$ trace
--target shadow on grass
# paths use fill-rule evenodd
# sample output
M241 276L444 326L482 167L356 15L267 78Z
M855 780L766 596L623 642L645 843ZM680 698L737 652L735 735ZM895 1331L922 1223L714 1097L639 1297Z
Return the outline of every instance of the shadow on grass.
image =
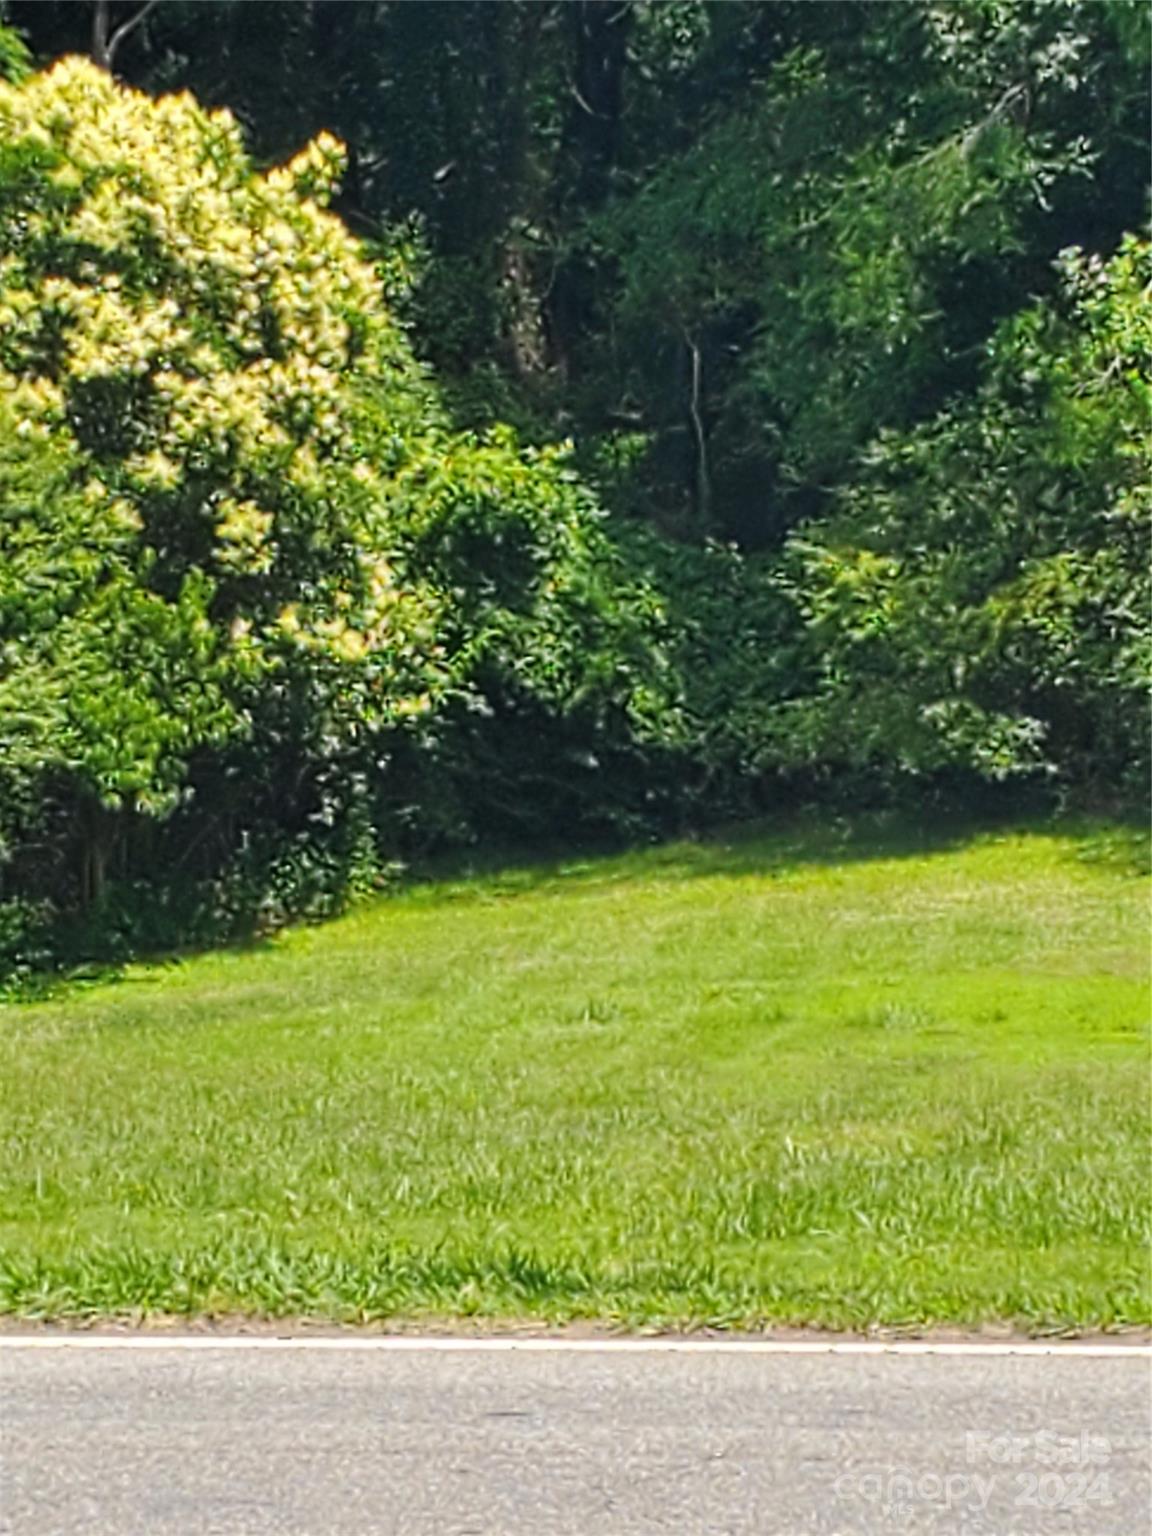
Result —
M494 899L523 894L562 894L580 887L604 887L632 882L665 883L699 879L782 878L798 870L938 856L1006 835L1052 838L1068 844L1070 856L1078 862L1133 877L1150 873L1150 841L1147 827L1139 822L1035 815L947 813L934 807L919 818L905 810L851 814L809 811L713 829L705 835L623 850L602 845L534 853L523 849L492 849L431 860L402 883L395 894L405 899L431 903Z
M480 903L523 896L559 896L631 883L668 884L694 880L783 878L799 870L939 856L1008 835L1056 839L1067 845L1072 861L1132 879L1152 873L1152 842L1146 822L1132 817L1087 818L1010 812L974 814L931 807L920 816L903 809L849 814L812 810L715 828L705 834L623 850L603 844L556 846L548 850L500 847L441 855L408 872L392 889L357 905L378 910L394 900L433 905ZM260 932L214 944L140 950L112 961L83 963L28 977L0 1002L40 1002L93 987L154 980L154 968L177 965L200 954L249 954L270 948L276 934ZM149 968L135 978L127 968L134 964Z
M1147 822L1133 819L1080 823L1064 834L1073 837L1075 856L1079 862L1131 878L1146 877L1152 874L1152 838Z
M15 978L0 988L0 1007L44 1003L81 994L86 990L156 981L155 973L167 967L175 967L206 954L252 954L267 950L274 944L275 934L259 934L213 943L193 944L177 947L141 947L117 958L76 960L65 958L53 967Z

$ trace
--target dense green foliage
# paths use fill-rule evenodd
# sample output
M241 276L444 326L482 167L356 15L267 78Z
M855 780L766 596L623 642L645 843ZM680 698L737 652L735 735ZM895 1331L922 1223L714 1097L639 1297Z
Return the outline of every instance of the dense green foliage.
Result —
M412 299L419 348L453 381L461 408L485 421L516 410L549 436L575 429L587 462L629 467L624 491L664 526L769 545L853 470L855 451L881 427L910 425L974 383L981 347L1002 317L1056 287L1052 261L1070 244L1104 255L1147 218L1149 13L1139 0L876 0L725 0L458 0L453 5L295 0L162 0L118 48L114 67L150 91L185 88L240 115L258 157L278 163L323 129L349 144L351 163L337 205L359 234L403 228L426 244L424 277ZM43 57L91 47L93 6L69 0L9 0L8 11ZM131 20L139 8L124 0L109 5L112 23Z
M5 148L0 246L0 597L2 832L15 891L69 908L105 909L110 872L127 885L174 860L188 884L253 866L237 897L242 917L287 881L287 908L338 894L376 870L390 755L409 737L431 758L462 712L493 713L519 699L549 718L630 709L657 657L643 593L610 556L594 506L557 449L520 451L507 430L479 439L449 431L435 395L344 228L316 202L339 169L339 147L322 137L282 170L254 176L232 119L175 96L154 105L85 62L69 61L0 97ZM417 787L417 808L442 814Z
M329 908L419 849L486 836L642 835L817 794L846 798L1013 781L1046 792L1140 797L1147 776L1149 255L1146 243L1148 10L1139 4L1060 0L807 4L792 0L460 0L452 5L304 0L7 0L0 11L0 269L0 964L33 965L49 948L182 941Z
M970 765L992 778L1035 771L1139 792L1148 773L1147 688L1152 662L1152 592L1148 563L1152 500L1148 461L1152 368L1152 259L1148 244L1129 238L1110 262L1067 253L1062 292L1053 304L1032 307L1003 325L993 341L986 379L977 392L909 433L880 435L834 515L796 541L797 589L813 641L820 683L802 707L814 726L811 751L847 764L878 762L914 770Z

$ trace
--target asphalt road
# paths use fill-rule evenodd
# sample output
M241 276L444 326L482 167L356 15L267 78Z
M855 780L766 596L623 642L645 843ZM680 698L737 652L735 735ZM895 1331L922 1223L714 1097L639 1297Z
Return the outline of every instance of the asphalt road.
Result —
M159 1345L115 1349L21 1347L9 1336L0 1352L0 1531L10 1536L273 1536L627 1536L655 1532L686 1536L828 1536L832 1533L955 1532L970 1536L1140 1536L1148 1530L1152 1368L1147 1352L1015 1356L579 1350L293 1348Z

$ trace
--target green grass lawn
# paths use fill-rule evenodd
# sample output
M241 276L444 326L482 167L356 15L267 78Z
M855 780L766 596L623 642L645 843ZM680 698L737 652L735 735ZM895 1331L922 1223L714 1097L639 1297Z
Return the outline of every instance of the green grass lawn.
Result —
M735 837L418 886L325 926L292 931L262 947L129 970L123 978L0 1011L0 1310L31 1316L230 1311L353 1319L464 1315L754 1326L770 1321L845 1326L1012 1320L1034 1329L1148 1322L1148 909L1137 833L1095 823L977 832L805 823Z

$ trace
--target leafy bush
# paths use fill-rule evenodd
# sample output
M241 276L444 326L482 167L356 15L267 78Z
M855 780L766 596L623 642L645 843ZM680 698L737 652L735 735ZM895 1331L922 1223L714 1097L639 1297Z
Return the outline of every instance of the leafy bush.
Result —
M837 518L794 542L795 581L818 669L818 684L796 718L811 755L847 765L878 763L922 774L960 765L988 778L1037 775L1073 782L1142 788L1147 782L1147 688L1152 650L1150 623L1148 427L1152 362L1152 260L1147 243L1129 237L1109 262L1069 250L1062 259L1063 290L1057 302L1034 306L1003 326L992 344L987 380L975 400L957 404L917 431L880 436Z

